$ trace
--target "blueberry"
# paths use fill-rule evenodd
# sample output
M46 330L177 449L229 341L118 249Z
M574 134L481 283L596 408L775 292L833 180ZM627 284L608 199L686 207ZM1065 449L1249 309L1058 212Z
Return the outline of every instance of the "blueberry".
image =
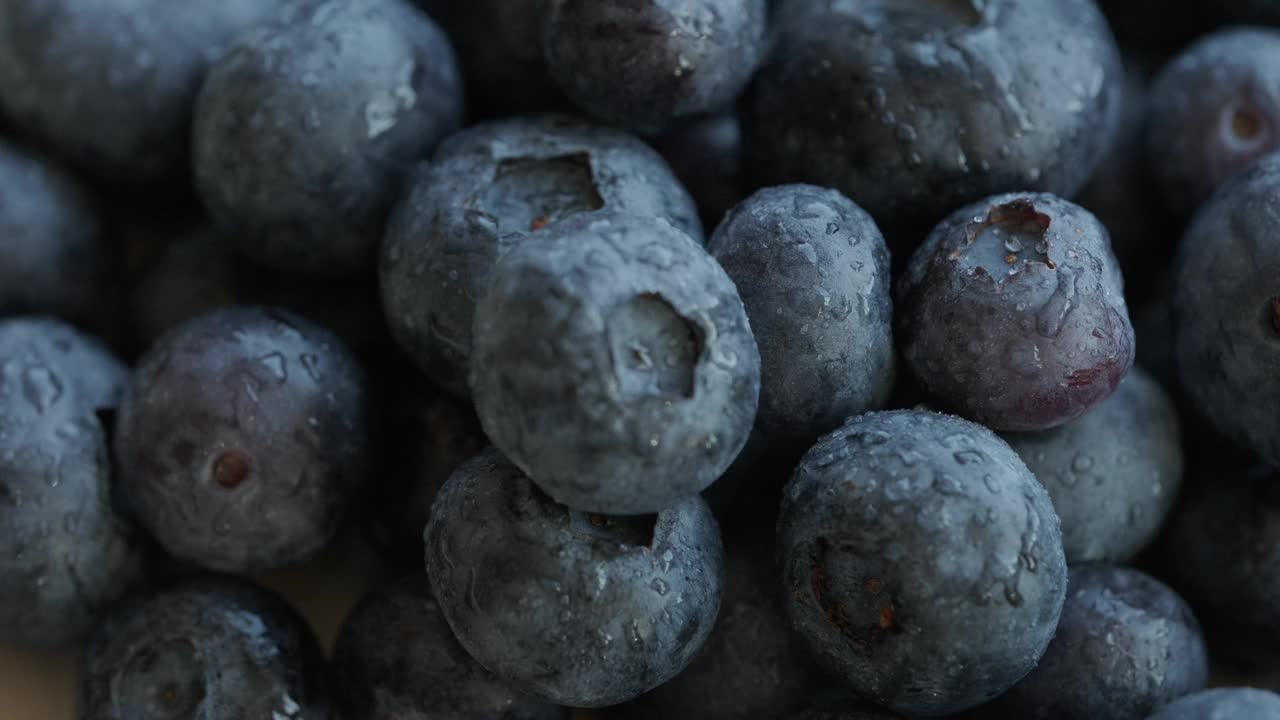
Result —
M1221 718L1247 718L1251 720L1280 720L1280 695L1269 691L1252 688L1213 688L1184 698L1167 706L1150 716L1147 720L1201 720Z
M773 437L793 438L806 448L819 436L839 426L847 417L884 406L893 387L895 374L889 258L884 239L871 217L839 192L806 185L788 185L758 191L728 214L707 245L736 285L744 304L761 354L761 383L758 427Z
M83 655L79 717L83 720L167 720L174 717L207 720L239 720L250 718L281 720L335 720L327 695L322 650L304 620L278 596L253 584L228 578L202 578L171 589L140 597L116 609L93 633Z
M1120 385L1115 393L1091 412L1056 429L1035 433L1008 433L1003 436L1049 492L1061 521L1064 547L1068 563L1129 561L1155 536L1172 507L1182 480L1183 460L1177 412L1168 396L1145 372L1135 369Z
M253 572L291 564L314 554L333 537L367 472L368 440L363 373L336 335L283 310L236 307L213 311L183 323L154 344L142 358L122 402L116 440L123 489L143 523L169 554L220 571Z
M761 183L805 182L837 188L871 212L896 250L910 251L922 231L960 205L997 193L1031 189L1071 196L1085 183L1111 142L1120 113L1121 67L1114 41L1093 0L996 0L982 3L923 0L794 0L780 9L776 42L744 102L744 141L749 167Z
M1034 667L1053 636L1063 606L1067 579L1059 522L1048 495L1009 446L985 428L960 418L917 410L866 413L821 439L803 458L785 492L778 525L778 550L790 619L821 664L866 699L908 715L939 715L975 707L1007 690Z
M671 679L688 665L712 630L721 594L722 548L717 524L702 499L691 497L652 516L611 517L577 512L554 502L494 450L489 450L461 466L440 491L425 534L427 572L440 608L462 646L483 665L515 688L566 706L597 707L625 702Z
M1198 622L1185 602L1171 588L1136 570L1101 565L1075 567L1070 571L1067 598L1055 636L1035 670L988 707L986 717L1016 720L1069 720L1075 718L1098 720L1136 720L1182 696L1204 689L1208 678L1208 656Z
M112 477L108 433L97 413L115 409L127 379L127 369L95 340L58 321L45 318L21 317L0 321L0 559L0 644L51 646L73 642L88 630L104 607L122 595L141 576L142 554L131 529L111 507Z
M770 546L754 538L740 543L726 542L724 590L716 623L702 650L685 671L630 704L620 715L631 718L701 718L705 720L744 720L754 718L780 718L805 706L827 678L813 664L791 628L784 612Z
M281 271L338 274L371 261L405 170L461 124L462 83L453 51L442 31L422 12L400 0L291 0L282 12L243 37L211 69L198 99L194 138L196 186L205 205L230 242L250 258Z
M14 0L0 4L0 104L18 126L48 142L79 165L112 182L149 183L181 178L188 171L191 122L196 95L210 64L220 57L236 34L254 25L281 4L281 0L221 0L217 2L171 2L167 0Z
M468 109L473 116L486 117L565 109L568 105L552 78L543 53L543 33L551 0L416 0L448 33L457 50L466 84Z
M366 595L342 624L334 650L333 671L339 705L346 718L374 720L561 720L566 716L563 708L515 693L482 667L458 644L431 593L427 578L419 572Z
M484 292L497 257L563 218L581 214L602 214L614 211L665 218L700 241L703 236L693 201L655 151L633 136L563 116L545 115L501 120L471 128L448 139L418 174L393 216L382 250L380 281L387 320L399 341L435 381L459 396L466 396L466 374L472 351L471 331L476 299Z
M662 220L619 215L575 217L521 243L498 261L489 290L476 305L471 385L481 423L492 442L554 499L576 509L613 514L654 513L704 489L723 473L746 442L756 413L760 386L760 359L744 308L730 277L695 241Z
M643 133L655 133L669 126L674 120L715 110L735 100L766 52L766 4L764 0L685 0L675 3L662 0L551 0L544 41L545 55L552 75L569 98L598 120Z
M1280 356L1280 242L1276 241L1275 196L1280 187L1280 155L1270 155L1228 183L1199 211L1184 238L1178 254L1173 309L1177 367L1185 390L1197 406L1222 432L1274 464L1280 464L1280 419L1274 410L1280 405L1280 378L1275 372Z
M95 316L110 288L116 258L100 220L94 200L73 176L34 152L0 139L0 239L0 316L27 313L51 314L78 321Z
M1169 209L1185 218L1206 201L1217 187L1265 154L1280 147L1280 30L1257 28L1228 28L1205 36L1173 58L1152 83L1146 140L1148 163Z
M896 289L899 350L915 375L938 401L965 416L999 430L1029 431L1050 429L1087 413L1111 394L1134 363L1134 339L1123 291L1123 281L1105 230L1087 210L1052 195L1019 193L992 197L958 210L938 226L914 255Z
M742 155L740 122L737 115L731 108L715 113L696 117L678 124L653 140L654 144L692 195L697 205L704 226L714 228L730 210L748 195L741 159Z

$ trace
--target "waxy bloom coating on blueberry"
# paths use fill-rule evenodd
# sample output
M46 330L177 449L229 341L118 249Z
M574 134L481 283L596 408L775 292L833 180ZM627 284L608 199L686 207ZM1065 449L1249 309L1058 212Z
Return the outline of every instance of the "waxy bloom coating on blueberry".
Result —
M241 580L215 577L190 581L181 586L136 599L114 610L92 635L83 655L79 719L84 720L250 720L337 720L330 707L322 651L304 620L276 594Z
M760 358L742 302L731 279L699 244L663 220L619 215L575 217L526 240L499 260L489 289L476 308L471 385L481 423L494 444L554 499L576 509L613 514L655 513L703 490L722 474L746 443L755 416L760 389Z
M0 321L0 645L55 646L78 640L108 605L124 594L142 573L142 552L131 528L112 510L110 438L97 413L115 409L128 378L127 369L98 342L54 319L22 317Z
M1251 688L1214 688L1188 696L1170 704L1150 716L1146 720L1215 720L1219 719L1280 720L1280 695L1266 690Z
M785 491L778 523L778 550L791 620L818 660L862 697L904 714L933 716L965 710L997 697L1034 668L1054 634L1065 599L1067 576L1058 519L1048 495L1011 448L986 428L960 418L918 410L865 413L822 439L805 455Z
M1104 229L1087 210L1052 195L1020 193L993 197L958 210L936 228L914 255L896 289L898 335L904 360L931 395L948 408L994 429L1018 431L1046 430L1083 415L1110 396L1133 364L1135 344L1123 291L1123 281Z
M671 679L688 665L710 634L720 602L723 557L718 526L704 501L693 496L652 516L600 516L575 511L553 501L494 450L488 450L459 468L438 495L425 535L426 567L436 599L460 643L484 666L516 688L567 706L598 707L625 702Z
M506 119L471 127L450 137L421 168L394 213L381 252L380 281L387 322L398 341L434 381L458 396L466 396L466 375L472 352L472 326L476 302L488 287L493 267L501 256L530 237L547 233L557 221L577 215L619 212L666 219L701 242L703 233L693 201L658 153L634 136L565 116L541 115Z
M116 444L122 486L141 521L171 555L220 571L255 572L299 562L322 548L336 532L365 477L369 459L367 416L363 373L336 335L283 310L235 307L213 311L184 323L162 337L143 356L122 402Z

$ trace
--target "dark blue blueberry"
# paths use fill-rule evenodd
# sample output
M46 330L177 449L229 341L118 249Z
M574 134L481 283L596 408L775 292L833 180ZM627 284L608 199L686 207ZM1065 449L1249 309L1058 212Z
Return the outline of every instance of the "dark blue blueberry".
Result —
M1181 699L1150 715L1146 720L1244 720L1280 720L1280 695L1269 691L1252 688L1213 688Z
M745 198L748 193L746 180L742 171L741 131L738 116L731 108L717 113L697 117L679 124L653 140L655 147L659 150L695 200L704 226L714 228L729 210Z
M597 119L641 133L655 133L669 126L674 120L718 110L736 99L766 52L766 0L685 0L675 3L664 0L551 0L544 41L546 57L552 76L571 100Z
M1147 161L1167 207L1181 218L1189 217L1224 181L1242 171L1260 157L1280 147L1280 30L1261 28L1228 28L1205 36L1173 58L1152 82L1146 133Z
M196 186L204 203L229 241L248 257L281 271L338 274L371 263L405 171L459 125L462 118L462 83L453 50L444 34L423 12L401 0L292 0L270 21L244 35L210 71L197 103L194 141Z
M566 109L568 103L551 77L543 52L543 35L551 0L416 0L446 31L457 50L466 84L468 110L472 116L486 117Z
M471 128L448 139L422 168L392 218L381 256L380 279L387 321L400 342L434 381L461 397L466 395L466 375L472 351L472 324L476 300L488 286L493 266L501 255L560 220L574 215L619 212L664 218L699 241L703 237L694 203L658 153L633 136L564 116L544 115L501 120Z
M790 618L821 664L868 700L908 715L940 715L972 708L1006 691L1035 666L1053 636L1065 599L1067 575L1058 519L1048 495L1012 449L989 430L960 418L917 410L867 413L820 440L804 457L785 491L778 524L778 549Z
M761 391L757 424L766 435L792 439L805 447L855 414L884 407L895 380L889 257L883 238L871 217L839 192L806 185L790 185L760 190L729 213L708 242L708 249L733 280L744 303L761 355Z
M1228 183L1199 212L1184 237L1177 259L1173 311L1177 367L1186 393L1222 433L1280 466L1280 375L1275 372L1280 363L1280 246L1276 232L1277 194L1280 190L1280 155L1270 155Z
M12 0L0 4L0 105L19 127L47 141L70 159L110 182L145 183L181 179L188 171L193 107L201 83L211 63L223 54L235 35L256 24L281 4L283 0L219 0L215 2L172 2L168 0Z
M131 530L112 508L110 439L97 413L115 409L128 378L127 369L99 343L57 320L23 317L0 321L0 645L51 646L73 642L89 629L105 606L123 594L141 576L142 554Z
M366 478L369 448L364 377L352 356L334 334L284 310L235 307L217 310L187 321L162 337L142 357L121 406L116 445L123 489L140 520L170 554L217 571L254 572L299 562L319 550L333 537Z
M1208 678L1208 656L1198 622L1183 599L1164 584L1136 570L1100 565L1075 567L1070 570L1067 598L1056 634L1038 665L1029 675L985 709L984 717L1014 720L1141 720L1167 703L1204 688Z
M304 620L278 596L255 585L226 577L194 580L178 587L138 598L117 608L96 628L83 654L80 693L80 720L249 720L337 720L330 706L322 651Z
M1029 431L1050 429L1084 414L1109 397L1132 366L1135 343L1124 296L1123 280L1106 232L1093 215L1077 205L1048 194L1017 193L989 198L956 211L933 231L912 258L896 289L899 348L908 366L931 395L944 406L997 430Z
M731 278L699 244L663 220L622 215L575 217L524 241L499 260L489 289L476 306L470 388L481 423L492 442L554 499L576 509L613 514L655 513L705 489L725 471L747 441L756 413L760 387L760 358L743 305Z
M1172 508L1182 481L1183 461L1180 426L1174 405L1159 385L1144 372L1135 368L1112 396L1086 415L1052 430L1035 433L1007 433L1002 435L1049 492L1061 521L1065 554L1069 564L1092 562L1127 562L1151 541Z
M0 139L0 315L27 313L50 314L79 321L95 316L109 295L116 255L106 236L92 198L75 178L41 156Z
M792 0L779 10L777 40L745 100L743 130L749 168L761 183L807 182L840 190L873 215L895 251L909 251L929 227L958 206L997 193L1031 189L1071 196L1086 182L1111 142L1120 114L1122 68L1112 36L1093 0L994 0L982 3L927 0Z
M700 718L704 720L749 720L757 718L779 718L806 705L817 691L830 681L813 663L786 618L770 544L753 537L739 543L728 542L726 546L724 589L716 625L699 654L682 673L632 703L619 713L626 718Z
M345 717L354 720L562 720L565 716L564 708L516 693L482 667L458 644L431 592L426 576L419 572L366 595L345 620L337 638L332 665L338 704Z
M463 647L484 666L517 689L569 706L594 707L623 703L671 679L689 664L712 630L721 597L722 549L718 527L704 501L693 496L652 516L614 517L577 512L553 501L495 451L489 450L461 466L438 495L425 535L427 573L440 608Z

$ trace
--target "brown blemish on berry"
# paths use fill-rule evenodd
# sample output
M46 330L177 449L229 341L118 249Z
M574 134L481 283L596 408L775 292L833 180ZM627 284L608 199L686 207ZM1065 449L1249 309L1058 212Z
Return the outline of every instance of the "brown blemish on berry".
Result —
M592 526L596 528L603 528L607 523L607 519L603 515L597 514L591 514L589 517L589 521Z
M535 232L545 228L550 222L550 218L546 216L540 216L533 219L530 224L530 231Z
M892 606L881 607L879 625L880 629L887 631L897 629L894 613Z
M867 581L866 586L867 591L872 594L879 594L884 586L879 578L872 578Z
M250 473L250 464L247 458L239 452L229 451L219 456L213 465L213 476L216 483L226 489L235 489L245 481Z

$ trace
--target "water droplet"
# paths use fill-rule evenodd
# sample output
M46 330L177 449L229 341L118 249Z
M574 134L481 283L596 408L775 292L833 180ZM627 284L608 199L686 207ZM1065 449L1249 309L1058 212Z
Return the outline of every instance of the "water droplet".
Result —
M283 382L287 379L287 362L283 355L277 352L260 357L259 361L275 376L278 381Z
M27 369L23 376L23 393L25 398L39 413L43 414L60 400L64 391L62 381L47 368L42 366L36 366Z
M1088 472L1094 466L1094 461L1089 455L1081 453L1076 455L1072 462L1072 470L1078 473Z
M983 476L983 482L988 491L994 494L998 494L1001 490L1001 487L993 475L988 474Z
M650 586L658 595L665 596L669 591L670 587L666 582L659 578L655 578L651 583Z
M321 378L320 365L320 361L317 355L309 353L305 353L300 356L300 361L308 375L314 382L320 382Z

